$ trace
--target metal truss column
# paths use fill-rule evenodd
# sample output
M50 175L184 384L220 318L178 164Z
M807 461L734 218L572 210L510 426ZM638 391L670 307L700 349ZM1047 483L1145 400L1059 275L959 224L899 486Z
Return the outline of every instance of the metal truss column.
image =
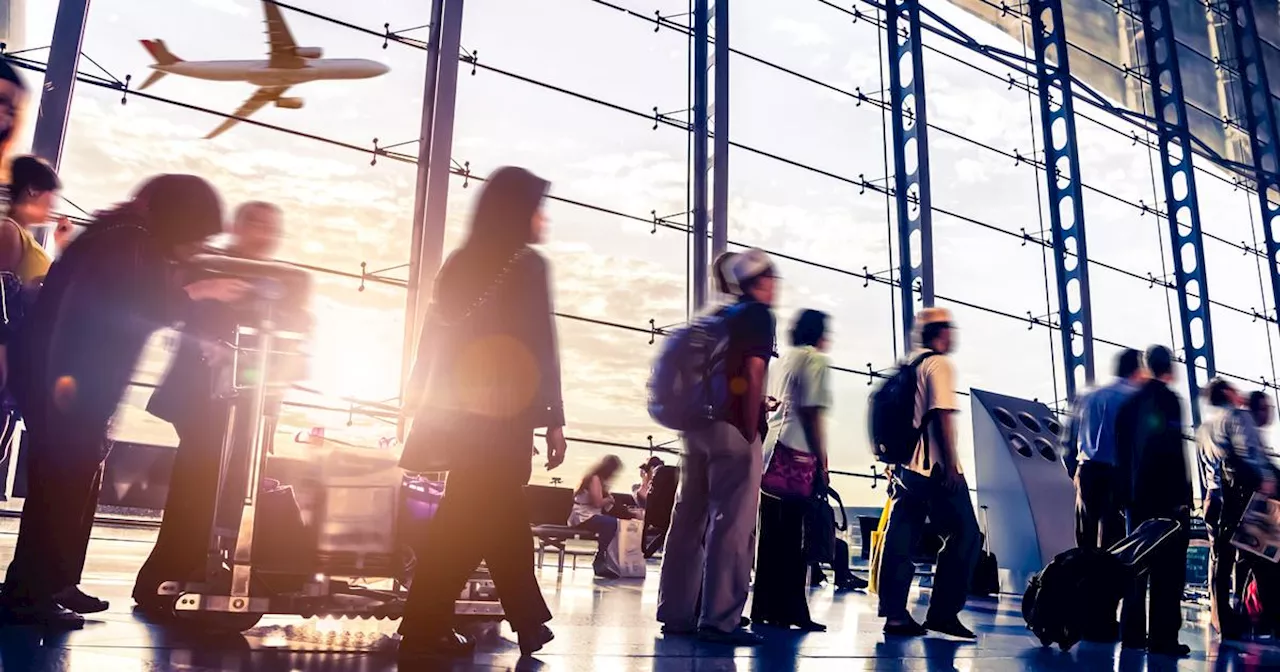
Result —
M1185 353L1193 424L1198 425L1200 421L1199 404L1195 401L1202 383L1202 372L1206 379L1215 375L1207 280L1196 186L1192 163L1193 148L1180 72L1172 18L1168 0L1136 0L1142 25L1148 78L1153 98L1165 197Z
M728 208L729 122L730 101L729 96L729 0L715 0L710 10L710 36L713 41L711 63L713 92L709 104L710 128L712 139L711 161L712 181L711 212L711 257L717 257L727 250Z
M693 132L692 165L692 209L690 222L691 250L690 281L692 285L692 306L694 311L700 310L706 303L709 283L708 268L708 180L711 163L709 159L710 128L710 93L708 82L711 49L709 31L712 20L710 0L695 0L693 19L693 106L691 111Z
M59 166L78 68L89 6L89 0L60 0L56 17L33 139L33 153L49 162L56 170Z
M1277 229L1280 224L1280 162L1277 149L1280 128L1278 124L1263 55L1262 41L1259 35L1252 4L1249 0L1226 0L1227 20L1230 27L1236 63L1235 69L1240 75L1248 133L1256 176L1256 183L1263 227L1265 233L1268 265L1271 280L1273 309L1280 318L1280 243Z
M1078 391L1094 381L1095 367L1083 204L1067 40L1061 0L1029 0L1036 65L1041 129L1044 149L1050 221L1052 227L1059 313L1068 400L1074 400Z
M919 284L920 299L924 307L933 307L934 299L930 184L929 178L926 109L919 0L886 0L887 36L890 58L888 66L894 160L894 178L899 248L902 316L907 351L911 349L911 330L914 318L915 288Z
M433 0L420 130L414 213L412 228L401 379L402 393L407 383L416 349L420 323L431 297L434 277L442 262L447 209L463 9L463 0Z

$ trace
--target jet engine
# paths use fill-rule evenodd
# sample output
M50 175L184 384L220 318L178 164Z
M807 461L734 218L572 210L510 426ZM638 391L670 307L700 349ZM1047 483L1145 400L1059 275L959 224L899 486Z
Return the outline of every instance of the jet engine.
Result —
M312 59L320 59L323 55L323 50L318 47L295 47L294 50L295 55L301 58Z
M304 105L304 101L302 98L290 97L277 98L274 105L279 108L290 109L301 109Z

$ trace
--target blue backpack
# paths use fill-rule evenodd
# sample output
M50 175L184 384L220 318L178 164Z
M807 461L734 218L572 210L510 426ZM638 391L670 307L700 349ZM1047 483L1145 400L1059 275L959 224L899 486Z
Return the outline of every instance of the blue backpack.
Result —
M724 369L729 343L729 323L741 304L721 308L696 318L688 325L677 330L667 338L655 362L648 384L648 411L653 420L666 428L682 432L704 428L728 410L730 395Z

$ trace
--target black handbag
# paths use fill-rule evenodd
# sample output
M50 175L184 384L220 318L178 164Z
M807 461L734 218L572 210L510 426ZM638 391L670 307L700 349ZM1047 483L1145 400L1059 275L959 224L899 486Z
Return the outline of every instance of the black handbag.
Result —
M405 440L400 466L410 473L434 473L451 471L460 467L492 464L490 452L496 443L488 438L493 436L494 424L500 421L491 416L461 406L453 393L450 379L451 367L460 343L467 335L465 328L473 315L496 295L513 267L532 250L524 247L514 253L486 290L457 319L446 318L434 302L428 309L422 339L433 339L427 348L419 348L419 357L429 358L428 362L419 362L414 366L426 366L428 373L423 401L413 414L413 423Z
M837 533L848 529L847 515L840 495L827 484L815 484L815 495L808 500L810 504L805 517L805 553L810 562L828 563L835 562ZM836 511L840 512L840 522L837 524ZM831 500L835 501L835 506L831 506Z

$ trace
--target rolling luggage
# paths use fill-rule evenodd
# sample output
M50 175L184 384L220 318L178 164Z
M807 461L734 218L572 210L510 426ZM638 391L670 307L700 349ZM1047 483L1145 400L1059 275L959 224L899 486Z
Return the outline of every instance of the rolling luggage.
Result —
M1065 652L1082 638L1082 632L1092 624L1114 622L1119 603L1134 581L1149 569L1149 562L1155 551L1179 531L1180 523L1170 519L1153 519L1145 522L1133 533L1108 550L1074 548L1059 554L1042 571L1031 578L1023 600L1022 611L1028 627L1046 647L1056 644Z
M983 524L982 545L972 578L969 594L975 597L989 597L1000 593L999 571L997 558L990 550L989 538L990 528L987 522L986 506L982 506L982 512Z

